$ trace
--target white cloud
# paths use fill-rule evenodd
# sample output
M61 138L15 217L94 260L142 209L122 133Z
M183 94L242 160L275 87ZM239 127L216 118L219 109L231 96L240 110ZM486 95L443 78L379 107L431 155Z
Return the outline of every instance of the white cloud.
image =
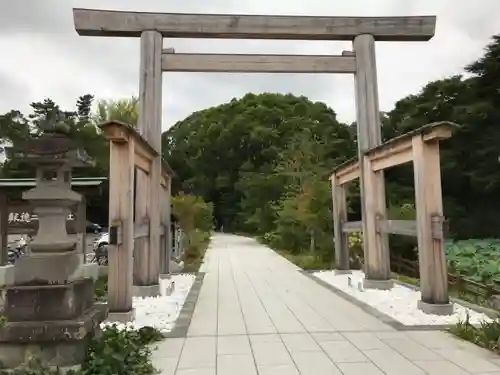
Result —
M281 14L352 16L373 16L438 15L436 37L429 42L411 43L377 43L377 59L381 110L390 110L394 102L406 95L416 92L429 81L462 72L463 67L480 56L491 35L500 32L500 24L496 21L500 12L500 0L478 0L470 2L447 0L354 0L339 2L327 2L323 0L291 0L284 2L261 0L246 1L234 0L188 0L172 2L153 0L139 2L130 0L44 0L3 1L0 13L0 49L4 51L0 65L0 111L4 112L16 107L26 112L30 102L50 97L64 107L71 108L79 95L90 93L101 99L129 97L138 93L139 45L138 39L124 39L81 37L74 31L71 7L169 12ZM197 110L222 103L251 91L291 92L325 102L337 112L341 120L348 122L354 120L353 77L337 75L239 75L204 73L165 73L163 81L163 129L167 128ZM350 43L338 42L201 40L177 40L165 40L165 46L173 46L179 52L260 53L316 53L320 54L337 53L350 47Z

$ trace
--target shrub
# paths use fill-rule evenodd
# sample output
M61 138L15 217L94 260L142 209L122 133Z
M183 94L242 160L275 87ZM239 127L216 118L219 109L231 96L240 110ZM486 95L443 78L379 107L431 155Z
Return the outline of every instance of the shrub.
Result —
M86 358L81 369L81 375L102 374L124 374L147 375L154 374L155 370L150 359L151 351L147 345L160 339L161 333L150 327L145 327L138 330L128 329L119 330L116 325L112 325L105 328L100 338L93 340L88 350Z
M463 321L459 321L455 326L450 329L450 332L459 337L465 340L480 346L494 351L499 352L500 326L500 321L499 319L489 322L483 321L479 327L475 327L469 322L469 317L468 313L466 319Z
M363 237L362 232L352 232L348 234L349 258L350 256L350 267L356 269L361 269L363 264L364 255L363 250Z
M297 266L304 270L316 270L329 269L333 266L328 261L319 256L314 255L310 254L292 254L286 251L278 251L278 253L284 257Z
M201 197L189 195L181 194L172 198L173 204L173 213L178 218L180 226L184 233L183 245L184 249L183 259L185 272L196 272L203 261L204 254L208 245L213 225L213 205L204 201Z
M152 363L150 358L151 352L148 345L164 338L159 331L151 327L144 327L138 330L132 329L120 329L115 325L111 325L103 329L102 335L92 341L88 349L84 362L79 370L70 370L65 373L69 375L99 375L103 374L140 375L151 375L157 373ZM36 358L29 358L25 364L14 370L1 370L0 375L59 375L62 373L59 369L51 368L42 364L40 360Z
M500 267L497 260L500 255L500 239L469 239L471 240L449 241L445 244L446 257L449 270L455 274L469 278L476 282L489 283L495 283L500 284Z
M96 300L101 301L105 301L107 300L108 288L108 277L106 276L100 276L94 283L94 296Z

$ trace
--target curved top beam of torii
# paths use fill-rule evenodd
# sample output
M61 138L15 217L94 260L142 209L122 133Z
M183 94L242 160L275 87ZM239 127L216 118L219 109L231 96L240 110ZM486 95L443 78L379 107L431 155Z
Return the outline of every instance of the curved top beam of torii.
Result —
M157 30L165 37L176 38L256 39L320 40L352 40L357 36L363 34L370 34L378 41L428 41L435 35L436 16L388 17L336 17L314 16L255 15L203 14L169 13L155 13L101 10L73 8L75 28L79 35L90 36L131 37L140 37L142 32L148 30Z

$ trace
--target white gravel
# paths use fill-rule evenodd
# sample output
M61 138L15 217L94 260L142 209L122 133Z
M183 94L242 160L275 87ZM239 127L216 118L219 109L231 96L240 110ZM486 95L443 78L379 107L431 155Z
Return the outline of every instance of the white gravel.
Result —
M176 320L180 312L193 283L195 279L195 275L187 274L174 275L169 279L160 280L160 289L161 295L156 297L133 297L133 306L135 309L135 320L127 324L112 322L107 322L100 325L104 328L108 325L116 324L119 329L136 329L147 326L153 327L164 333L168 333L174 328ZM169 297L167 294L167 289L172 282L176 285L173 292Z
M391 290L359 290L358 284L364 280L364 275L362 271L352 271L352 275L335 275L334 271L321 271L313 273L314 276L326 282L336 288L352 296L358 300L365 303L405 325L409 326L418 325L445 325L454 324L461 320L465 319L468 311L471 324L478 324L484 321L492 321L487 315L480 313L474 311L461 305L454 303L454 311L452 315L448 316L442 316L426 314L417 308L417 303L421 296L420 292L404 286L396 284ZM352 281L350 287L348 280L350 276Z

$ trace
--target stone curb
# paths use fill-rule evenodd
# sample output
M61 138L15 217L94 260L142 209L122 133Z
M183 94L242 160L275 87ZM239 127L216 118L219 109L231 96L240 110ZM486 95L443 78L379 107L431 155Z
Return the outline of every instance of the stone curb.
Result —
M174 329L170 333L165 334L165 338L181 338L186 337L194 311L204 279L205 272L197 272L195 280L187 296L182 308L176 321Z
M338 289L313 275L312 273L318 271L307 271L301 270L300 272L335 294L358 307L365 312L375 317L384 323L399 331L409 331L448 330L455 325L405 325L396 320L388 315L381 312L369 305ZM463 302L456 302L462 304L462 303ZM400 282L394 281L398 283Z
M487 315L490 319L495 319L500 317L500 312L490 308L474 304L460 299L455 297L450 297L450 301L454 302L472 310L476 312L481 313ZM401 285L416 291L419 291L419 287L415 285L409 284L398 280L394 280L394 283Z

